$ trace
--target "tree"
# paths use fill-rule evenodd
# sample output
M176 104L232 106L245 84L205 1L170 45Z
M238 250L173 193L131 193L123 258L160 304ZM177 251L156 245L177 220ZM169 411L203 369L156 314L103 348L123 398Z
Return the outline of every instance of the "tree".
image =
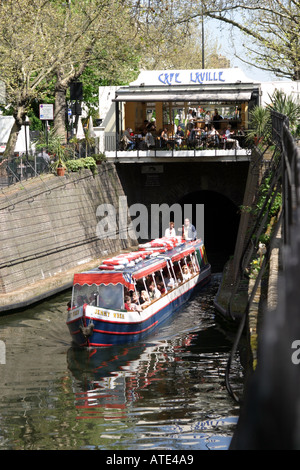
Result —
M182 0L173 21L179 25L205 17L214 19L231 26L233 30L241 32L245 39L244 45L247 57L239 57L239 59L258 68L271 72L278 76L296 80L300 80L300 66L299 62L300 52L300 3L296 0L266 0L262 3L258 0L200 0L193 2ZM160 7L163 11L164 4L170 5L171 0L162 0Z
M116 79L122 75L116 68L126 69L131 61L133 53L128 46L132 37L132 31L128 9L124 1L114 0L74 0L69 5L69 7L61 17L61 23L59 27L60 35L57 39L57 49L62 52L55 70L55 106L54 127L61 136L65 134L65 119L66 95L70 83L79 79L87 68L94 73L94 79L103 80L114 74ZM66 30L69 47L69 53L67 57L65 48L66 40Z
M6 100L12 108L15 121L5 153L5 157L13 153L18 133L33 102L40 101L49 96L49 90L54 89L55 99L55 127L58 134L64 135L65 123L65 103L66 91L71 81L78 79L91 61L111 68L111 52L115 50L120 51L121 44L126 52L125 44L130 42L131 34L129 13L124 0L70 0L63 2L56 0L7 0L0 3L0 52L1 56L0 71L1 80L5 83L7 95ZM126 62L125 52L118 63ZM127 43L124 36L127 32Z
M34 0L30 2L25 0L12 1L8 0L0 3L0 76L6 87L6 101L12 108L15 121L5 152L5 156L13 152L18 134L32 100L37 97L45 86L47 78L56 65L56 58L49 59L49 51L53 46L55 14L52 2L45 0ZM51 27L46 29L42 26L46 23L50 23Z

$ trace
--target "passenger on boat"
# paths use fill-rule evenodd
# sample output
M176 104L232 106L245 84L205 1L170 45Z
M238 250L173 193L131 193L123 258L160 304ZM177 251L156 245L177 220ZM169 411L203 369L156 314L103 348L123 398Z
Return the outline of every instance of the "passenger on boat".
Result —
M82 306L85 302L85 300L83 296L82 295L78 295L76 301L76 306L78 307Z
M185 281L189 279L190 279L191 275L190 271L186 265L182 267L182 273L183 281Z
M143 309L147 307L150 303L150 299L148 294L146 290L142 290L144 291L141 291L141 295L140 302L142 306Z
M161 295L161 293L157 287L155 285L153 281L149 286L149 290L150 292L149 294L150 300L154 300L158 299Z
M125 302L124 306L127 311L133 311L134 309L131 303L131 298L129 295L124 298Z
M184 232L185 240L189 241L194 240L196 240L197 236L197 233L195 228L194 225L191 224L189 219L187 217L184 222Z
M92 293L89 298L89 305L96 306L97 304L97 293Z
M159 281L158 283L157 281L157 287L161 294L162 296L165 292L165 287L163 281Z
M174 222L170 222L169 225L169 229L168 227L165 231L165 237L176 237L176 231L174 227Z
M139 303L139 299L138 294L137 292L133 292L131 298L132 303L137 304Z
M166 282L167 288L168 291L174 288L175 286L175 280L172 278L168 278Z

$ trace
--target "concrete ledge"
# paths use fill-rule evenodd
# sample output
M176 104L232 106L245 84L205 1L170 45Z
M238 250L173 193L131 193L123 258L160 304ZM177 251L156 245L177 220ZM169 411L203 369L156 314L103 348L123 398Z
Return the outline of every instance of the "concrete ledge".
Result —
M49 278L42 280L18 290L5 294L0 294L0 316L11 313L11 312L31 305L72 287L74 274L83 271L93 269L101 264L101 259L97 258L83 264L79 264L68 271L57 274ZM110 258L120 253L119 252L109 254ZM136 248L135 245L132 249Z

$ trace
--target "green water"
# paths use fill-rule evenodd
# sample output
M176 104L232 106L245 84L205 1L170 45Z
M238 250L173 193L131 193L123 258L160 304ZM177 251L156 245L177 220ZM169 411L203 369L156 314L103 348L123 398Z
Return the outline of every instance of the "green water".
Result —
M145 341L129 345L86 351L73 349L66 324L66 306L70 291L21 312L0 318L0 339L5 345L5 364L0 364L0 390L1 394L0 413L0 450L80 450L84 449L111 450L176 450L227 449L236 425L239 409L235 402L229 396L224 383L226 365L231 345L231 338L226 336L215 317L213 301L220 279L214 278L210 286L201 291L178 315ZM232 380L241 383L241 372L238 368L232 374Z

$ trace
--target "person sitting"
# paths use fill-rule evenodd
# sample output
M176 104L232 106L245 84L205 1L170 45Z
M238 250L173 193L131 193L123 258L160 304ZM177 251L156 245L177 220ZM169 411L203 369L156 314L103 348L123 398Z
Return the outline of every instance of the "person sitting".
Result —
M220 141L220 135L217 129L212 124L210 132L208 134L208 144L217 145L219 145Z
M133 309L131 303L131 298L128 294L128 296L125 296L124 301L125 301L124 306L127 311L132 311Z
M150 299L148 294L146 290L142 290L141 293L140 303L142 308L143 309L147 307L150 303Z
M232 148L235 149L240 149L240 146L238 140L233 138L234 134L234 131L232 130L230 125L228 125L225 134L224 145L224 149L226 148L226 144L227 142L232 143Z
M166 128L164 129L163 130L160 135L160 144L162 148L165 148L167 146L168 142L168 137L167 130Z
M78 295L76 301L76 306L79 307L84 305L85 301L84 297L82 295Z
M131 310L140 312L141 310L141 308L138 295L137 292L135 292L132 294L131 303Z
M132 129L128 127L124 132L122 136L121 142L123 143L125 151L126 150L133 150L135 147L135 141L133 140L132 133Z
M145 142L148 148L148 149L156 147L155 146L155 141L153 136L151 132L149 131L148 131L145 137Z
M184 138L184 132L181 127L180 125L179 125L175 134L175 140L178 145L181 146L183 138Z
M91 295L89 297L89 304L93 306L96 306L97 304L97 294L98 296L97 292L93 292L95 293L91 293Z
M158 283L157 281L157 287L161 294L162 295L164 294L166 290L164 285L163 281L159 281Z
M182 271L182 275L183 281L185 281L189 279L190 279L191 275L191 274L187 266L185 266L187 265L183 266Z
M151 301L158 299L161 295L161 293L155 285L153 281L149 286L149 296Z
M172 290L175 286L175 282L174 278L170 277L170 278L166 280L166 284L168 292L170 290Z
M134 304L138 305L139 303L139 297L137 292L133 292L131 300L132 304Z

